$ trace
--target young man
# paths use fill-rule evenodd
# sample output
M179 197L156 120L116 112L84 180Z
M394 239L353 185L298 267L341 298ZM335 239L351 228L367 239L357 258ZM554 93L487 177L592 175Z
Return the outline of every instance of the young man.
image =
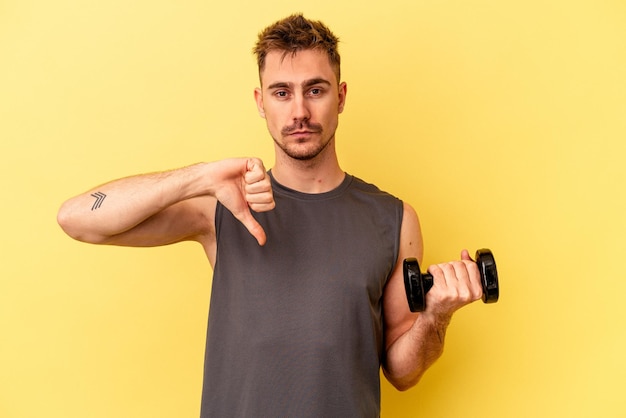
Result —
M251 158L202 163L171 171L116 180L68 200L59 211L58 222L72 238L91 243L136 246L157 246L193 239L202 245L214 270L206 351L202 417L293 416L378 417L380 409L380 366L388 380L401 391L412 387L442 353L446 328L455 310L482 297L478 268L463 250L461 260L429 267L436 283L427 296L427 310L417 315L409 311L403 284L402 259L422 256L422 241L418 218L411 206L340 169L335 149L335 132L346 101L347 87L341 80L337 38L322 24L295 14L272 25L260 34L256 46L261 86L254 91L259 114L265 119L275 147L276 164L268 173L259 159Z

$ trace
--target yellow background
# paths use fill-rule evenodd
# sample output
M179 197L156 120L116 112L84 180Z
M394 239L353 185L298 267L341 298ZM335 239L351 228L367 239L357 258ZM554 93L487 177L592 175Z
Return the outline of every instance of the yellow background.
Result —
M65 198L113 178L234 156L259 156L272 166L273 146L251 98L258 79L251 49L259 29L296 10L326 22L342 39L343 77L348 84L348 102L338 130L338 150L343 168L411 202L421 216L428 264L455 258L462 248L491 247L496 257L503 292L497 305L477 303L458 312L448 332L446 352L417 387L403 394L383 385L383 417L626 417L625 257L626 109L626 3L622 0L478 0L354 2L335 1L158 1L6 0L0 3L0 180L2 203L0 254L0 417L197 417L211 273L200 247L190 243L155 249L97 247L71 241L56 224L56 210Z

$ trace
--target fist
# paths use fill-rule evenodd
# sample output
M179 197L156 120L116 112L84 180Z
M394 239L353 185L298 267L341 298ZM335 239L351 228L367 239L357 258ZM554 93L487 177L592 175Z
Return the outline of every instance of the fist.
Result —
M477 264L471 258L467 250L463 250L461 254L461 260L448 262L430 266L428 270L433 277L433 286L427 295L427 309L442 315L450 315L455 311L464 306L481 298L482 296L482 290L480 274Z
M252 215L250 211L260 212L272 210L275 206L270 179L260 159L256 158L222 160L212 164L213 169L212 180L214 185L213 194L234 216L238 220L243 224L260 245L264 245L266 241L265 231Z
M244 176L244 184L245 199L250 209L256 212L263 212L272 210L275 206L271 185L271 181L261 160L256 158L249 158L246 164L246 172Z

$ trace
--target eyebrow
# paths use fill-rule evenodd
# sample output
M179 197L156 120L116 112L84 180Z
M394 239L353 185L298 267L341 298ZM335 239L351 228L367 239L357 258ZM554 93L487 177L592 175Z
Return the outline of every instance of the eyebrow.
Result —
M301 83L301 86L304 88L319 84L324 84L330 86L331 84L329 81L323 78L314 78L312 79L306 80ZM294 83L282 82L275 82L268 86L267 89L286 88L294 87Z

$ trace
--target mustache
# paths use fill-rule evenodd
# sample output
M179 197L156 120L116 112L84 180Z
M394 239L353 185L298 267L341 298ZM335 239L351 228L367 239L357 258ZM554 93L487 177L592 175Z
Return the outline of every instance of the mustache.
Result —
M288 135L296 131L306 131L314 133L318 133L322 132L322 125L320 124L307 122L303 121L299 121L291 125L283 127L281 131L281 135Z

